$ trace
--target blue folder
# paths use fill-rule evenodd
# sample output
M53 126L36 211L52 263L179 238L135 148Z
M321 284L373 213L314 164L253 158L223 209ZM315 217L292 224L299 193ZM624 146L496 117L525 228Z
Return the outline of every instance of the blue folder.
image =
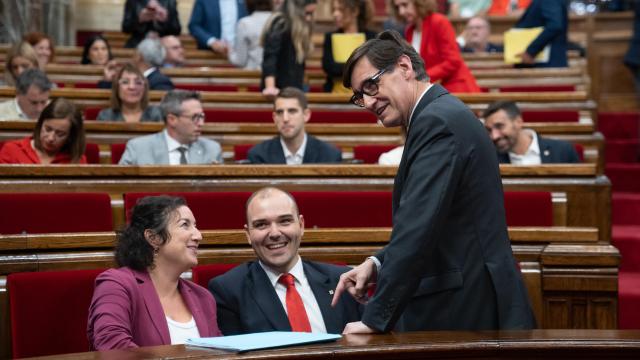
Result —
M272 332L267 332L218 337L200 338L191 338L187 340L186 345L213 348L240 352L304 344L326 342L334 341L341 338L341 335L337 334L311 333L301 332L289 332L276 331Z

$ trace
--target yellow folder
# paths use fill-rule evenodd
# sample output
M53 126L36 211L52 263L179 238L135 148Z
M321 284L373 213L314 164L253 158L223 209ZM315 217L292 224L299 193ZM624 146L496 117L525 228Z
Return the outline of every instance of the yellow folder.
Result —
M341 33L331 34L332 48L333 58L336 63L345 63L348 59L352 52L359 46L364 43L366 39L364 33L351 33L347 34Z
M543 30L543 27L536 27L534 28L513 28L505 32L504 33L504 61L508 64L513 64L522 63L521 59L515 55L525 52L527 48L540 34ZM535 62L548 62L550 53L550 45L547 45L535 58Z

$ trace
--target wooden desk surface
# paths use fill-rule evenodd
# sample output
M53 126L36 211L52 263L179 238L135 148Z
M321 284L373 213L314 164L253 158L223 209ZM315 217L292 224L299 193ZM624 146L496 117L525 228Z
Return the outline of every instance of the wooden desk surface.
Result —
M188 347L183 345L148 347L138 349L80 353L63 356L57 354L56 359L147 359L152 358L175 359L259 359L263 360L308 359L432 359L437 358L460 359L564 359L622 359L637 358L640 353L640 331L600 330L533 330L529 331L508 331L458 332L448 331L400 333L368 335L347 335L336 342L297 346L281 349L254 351L240 354L211 349Z

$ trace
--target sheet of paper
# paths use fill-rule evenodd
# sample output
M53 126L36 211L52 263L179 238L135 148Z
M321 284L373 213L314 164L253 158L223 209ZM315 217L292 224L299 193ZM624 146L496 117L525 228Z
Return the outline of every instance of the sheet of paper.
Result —
M333 58L336 63L346 63L346 62L353 51L359 46L365 42L366 38L364 33L337 33L331 35L332 47Z
M531 43L543 31L543 27L536 27L534 28L513 28L505 32L503 37L504 45L504 61L508 64L517 64L521 63L521 59L516 55L524 52ZM535 58L535 62L548 62L550 54L550 45L547 45Z
M300 332L286 332L276 331L274 332L267 332L217 337L203 338L191 338L187 340L186 345L213 348L241 352L253 350L281 347L304 344L334 341L341 338L341 335L335 334L312 333Z

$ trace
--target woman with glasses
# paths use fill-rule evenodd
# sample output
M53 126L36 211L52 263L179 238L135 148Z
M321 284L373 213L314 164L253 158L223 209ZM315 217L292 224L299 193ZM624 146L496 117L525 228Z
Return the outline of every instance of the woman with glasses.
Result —
M405 38L421 56L424 59L426 70L432 82L438 82L450 92L480 92L480 89L476 83L475 79L462 59L456 40L455 32L447 17L436 12L437 4L435 0L392 0L391 13L397 20L402 20L408 24L405 30Z
M322 67L327 75L327 79L324 86L324 92L351 92L342 86L342 80L343 68L349 54L354 48L369 39L375 37L376 33L366 29L373 16L373 6L369 0L332 0L332 13L338 30L325 33L322 58ZM344 35L353 35L348 38ZM337 59L334 54L339 56Z
M313 15L317 5L315 0L285 0L281 8L271 19L265 27L265 33L262 41L264 50L263 55L261 88L264 95L271 98L278 94L280 89L290 86L303 89L303 84L305 61L312 49L312 44L311 40Z
M110 101L111 105L110 108L103 109L97 116L97 121L120 121L136 123L139 122L158 122L163 121L163 114L159 107L149 105L148 84L145 78L138 68L130 63L125 63L115 76L113 83Z
M130 221L124 229L118 232L115 259L119 267L105 271L96 278L94 294L89 310L87 333L91 348L95 350L106 350L177 344L183 344L189 338L222 336L217 324L216 304L213 296L208 290L190 281L180 279L182 274L198 264L198 248L202 236L196 225L196 219L183 198L166 196L143 197L132 209Z
M45 107L38 119L32 135L22 139L5 143L0 152L0 163L11 164L64 164L73 163L86 164L87 160L84 154L85 148L85 137L82 116L73 103L63 98L57 98Z

